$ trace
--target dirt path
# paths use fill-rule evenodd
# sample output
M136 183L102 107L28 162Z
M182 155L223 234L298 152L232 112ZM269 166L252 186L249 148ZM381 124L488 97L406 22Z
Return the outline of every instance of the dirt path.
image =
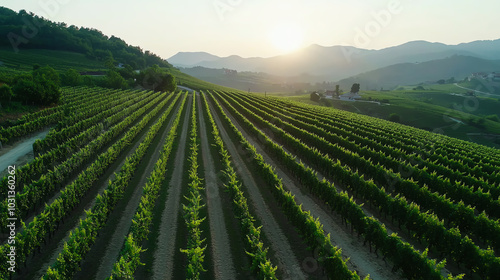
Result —
M218 115L209 100L210 107L216 123L219 128L221 137L225 143L243 183L247 188L250 201L254 206L257 216L263 225L262 229L267 238L270 240L270 245L276 254L278 269L282 269L284 279L307 279L301 268L301 264L297 259L286 237L286 235L281 229L265 202L251 173L246 165L245 161L241 156L237 148L227 133Z
M24 158L24 156L30 153L33 154L33 143L38 139L42 139L49 133L49 128L46 129L27 139L18 142L13 145L7 145L0 150L0 175L4 176L6 171L9 165L15 165L20 167L21 163L19 160Z
M169 183L168 195L163 213L162 214L161 221L154 259L152 275L152 279L172 279L172 273L174 269L174 256L175 250L179 250L175 245L178 222L179 212L181 208L180 205L183 171L183 163L185 158L185 154L190 114L188 109L185 113L182 130L179 142L175 156L175 162L177 163L174 168L172 177ZM189 95L186 109L192 107L192 97Z
M198 92L197 99L199 121L199 125L201 144L201 153L204 169L205 187L207 202L208 217L211 234L211 246L214 265L214 273L216 279L226 280L231 280L236 279L234 265L230 251L229 244L229 239L226 228L219 190L217 183L216 171L214 167L214 163L210 151L210 146L207 137L212 136L207 131L202 110L204 110Z

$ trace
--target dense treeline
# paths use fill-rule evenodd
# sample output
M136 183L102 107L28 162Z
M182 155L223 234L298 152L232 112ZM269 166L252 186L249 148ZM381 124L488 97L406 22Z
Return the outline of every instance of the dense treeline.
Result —
M71 51L84 54L89 58L105 62L129 64L133 69L143 69L149 66L156 64L162 67L171 68L170 64L155 54L148 51L143 51L140 47L130 46L121 39L114 36L108 37L98 30L91 28L78 27L73 25L69 26L65 23L56 23L35 15L24 10L17 12L4 7L0 7L0 41L0 46L12 47L15 52L21 49L45 49Z
M13 80L12 87L5 85L3 86L2 94L0 97L0 101L3 105L8 104L12 101L22 102L23 104L38 105L48 105L58 102L61 95L60 88L60 78L58 73L52 68L48 66L43 67L35 66L32 72L16 76Z

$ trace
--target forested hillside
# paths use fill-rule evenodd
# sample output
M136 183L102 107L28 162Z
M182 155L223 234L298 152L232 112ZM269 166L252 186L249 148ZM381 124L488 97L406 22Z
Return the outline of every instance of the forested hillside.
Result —
M53 22L23 10L16 12L4 7L0 7L0 46L5 47L11 47L14 52L24 49L42 49L72 51L83 54L90 58L100 61L106 61L117 62L130 65L134 69L141 69L156 64L163 68L172 66L155 54L149 51L145 51L139 47L129 45L121 39L114 36L108 37L98 30L93 28L79 27L72 25L69 26L65 23L59 23Z

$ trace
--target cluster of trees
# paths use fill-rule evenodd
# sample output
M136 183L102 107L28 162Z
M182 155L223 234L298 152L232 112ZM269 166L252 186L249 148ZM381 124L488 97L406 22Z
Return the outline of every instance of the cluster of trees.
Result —
M52 68L48 66L42 67L35 65L32 72L20 75L14 78L13 81L12 87L5 84L0 87L0 105L6 105L13 101L21 102L26 105L49 105L58 102L61 94L60 89L60 79L58 73Z
M130 65L126 65L122 68L117 68L111 65L105 76L101 77L82 76L76 70L72 69L67 70L62 76L62 84L68 86L77 86L81 85L90 86L98 86L119 89L127 89L138 86L150 90L171 92L176 90L177 86L175 77L164 68L160 68L157 64L137 73L133 69Z
M24 48L37 49L65 50L84 54L88 57L96 60L106 62L111 56L125 64L129 64L134 69L143 69L149 66L156 64L162 67L172 67L170 64L152 52L144 51L139 47L129 45L121 39L114 36L108 37L98 30L90 28L82 28L72 25L68 27L66 23L56 23L22 10L18 13L5 7L0 7L0 37L9 39L7 40L0 40L0 46L7 46L17 50Z
M64 73L60 74L49 66L40 67L39 65L34 65L33 72L19 75L12 80L12 87L6 84L0 85L0 105L6 106L13 101L21 102L26 105L46 105L57 104L61 95L60 86L79 86L83 85L90 86L98 86L119 89L127 89L138 86L147 89L155 91L165 91L170 92L175 91L177 87L175 77L163 68L155 65L137 73L133 71L130 65L123 68L111 68L104 77L98 77L82 76L79 72L74 69L68 69Z
M446 80L442 79L441 79L436 82L439 84L451 84L457 82L454 77L452 77Z

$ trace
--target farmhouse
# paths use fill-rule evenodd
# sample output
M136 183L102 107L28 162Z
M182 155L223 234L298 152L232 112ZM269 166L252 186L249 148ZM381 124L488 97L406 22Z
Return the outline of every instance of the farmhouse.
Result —
M340 100L351 101L357 100L361 99L361 97L358 93L354 93L350 92L339 96Z

